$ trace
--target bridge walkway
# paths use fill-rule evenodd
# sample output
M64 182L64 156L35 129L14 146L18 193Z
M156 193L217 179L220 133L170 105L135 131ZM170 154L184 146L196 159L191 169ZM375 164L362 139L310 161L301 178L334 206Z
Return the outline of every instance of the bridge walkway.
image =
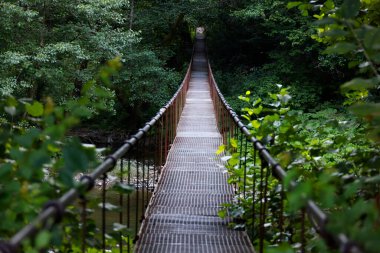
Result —
M253 252L252 246L246 233L242 231L235 231L227 227L229 220L219 218L217 213L221 208L223 203L231 202L234 195L232 187L227 182L228 176L215 152L222 143L222 138L217 128L208 82L207 61L205 53L205 44L202 36L198 34L193 57L193 64L190 83L185 106L178 125L177 134L170 151L155 193L151 200L135 251L142 252L172 253L177 252L185 253L190 252L206 253L229 252Z

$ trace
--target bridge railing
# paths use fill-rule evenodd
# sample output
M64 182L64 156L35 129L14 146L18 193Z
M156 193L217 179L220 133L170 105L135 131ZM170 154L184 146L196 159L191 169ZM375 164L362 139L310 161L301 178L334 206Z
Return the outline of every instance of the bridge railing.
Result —
M306 252L306 243L307 237L306 235L312 227L324 240L329 247L336 249L343 253L357 253L362 252L360 248L344 234L332 234L327 231L328 216L318 206L313 200L308 199L305 206L294 215L285 213L284 206L284 202L286 198L286 193L284 187L284 181L287 175L285 171L281 166L271 155L263 143L251 135L250 131L230 106L221 93L215 80L209 63L208 68L210 89L216 116L219 131L223 137L224 145L230 143L231 137L240 142L240 147L234 150L239 153L238 168L244 171L235 185L235 190L238 197L238 201L246 201L245 204L252 203L252 225L256 231L253 231L253 240L258 241L257 245L260 253L264 251L265 245L270 239L272 244L279 244L282 242L286 242L298 245L297 252ZM270 187L269 183L271 178L277 179L277 190L274 194L270 192ZM290 181L289 188L294 189L297 185L295 181ZM266 234L275 231L275 238L269 239ZM248 164L248 160L253 164Z
M61 231L62 237L66 239L66 245L61 245L67 252L71 252L70 248L75 241L80 245L80 251L85 253L90 246L100 249L104 252L112 249L113 253L118 247L120 252L132 252L132 242L137 240L139 228L144 218L144 214L161 171L161 167L165 164L167 155L174 140L179 119L186 101L186 95L189 85L192 63L191 61L185 77L177 91L167 104L148 122L125 142L122 146L109 156L97 167L92 172L81 177L77 187L71 189L58 199L49 201L34 220L13 236L10 240L0 242L0 252L7 253L25 252L24 244L35 245L38 234L42 231L57 229ZM89 227L94 224L88 221L91 215L88 209L90 198L88 192L95 187L101 194L101 201L99 208L100 223L95 232ZM75 236L74 231L66 232L64 226L71 226L63 221L66 217L68 206L76 206L79 211L79 224L74 224L79 230L79 238ZM108 203L109 199L110 183L118 190L117 197L113 196L113 205ZM117 224L116 229L112 232L106 218L112 214ZM112 245L107 245L107 235L112 233L117 242ZM53 252L54 246L52 248L40 249L39 252ZM131 188L135 188L133 195L126 193L132 190Z

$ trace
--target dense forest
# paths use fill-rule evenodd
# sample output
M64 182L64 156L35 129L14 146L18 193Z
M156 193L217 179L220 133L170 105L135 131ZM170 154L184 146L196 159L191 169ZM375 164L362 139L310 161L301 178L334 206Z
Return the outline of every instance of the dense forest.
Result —
M270 151L287 171L288 175L284 187L289 190L291 179L297 180L298 184L288 195L286 207L291 215L306 206L307 199L314 199L329 215L328 232L345 234L359 244L364 252L377 252L380 246L378 242L379 196L378 180L379 176L379 85L380 1L331 1L302 2L272 1L233 1L223 4L219 11L217 22L210 24L209 41L210 56L220 87L232 106L241 113L250 128L250 132L268 146ZM228 206L220 215L232 214L238 220L245 220L244 226L251 235L254 243L258 244L259 219L253 210L259 210L260 205L251 198L243 198L246 188L261 190L258 179L243 183L242 174L255 172L255 156L247 157L241 153L244 143L236 139L218 151L229 148L225 159L231 176L230 182L240 186L236 203ZM308 236L311 241L304 250L294 240L294 232L303 230L289 219L285 234L275 226L281 221L272 215L265 237L265 245L274 252L324 252L330 251L315 238L315 231L309 231ZM270 199L269 210L273 211L282 208L277 202L279 189L276 179L271 179L269 183ZM285 236L290 246L278 244L278 239ZM242 158L250 169L241 166ZM241 229L241 221L233 225Z
M187 0L183 1L163 0L77 0L55 1L35 0L5 1L0 2L0 204L0 239L7 239L36 216L38 208L50 198L55 198L74 185L73 175L97 164L95 150L84 147L75 135L75 131L122 132L127 135L140 127L168 101L180 85L191 57L196 26L205 27L209 59L219 86L230 104L251 129L252 134L259 137L300 186L288 196L289 213L302 207L305 199L314 198L332 217L331 231L345 233L360 244L366 252L377 252L380 247L379 233L380 211L379 173L380 109L380 0L332 0L310 1L242 0ZM239 202L226 208L237 218L245 220L245 227L255 242L255 228L251 213L252 203ZM296 246L275 245L276 230L266 236L269 248L280 248L280 252L297 252ZM312 239L307 252L329 252L313 231L308 236ZM235 168L236 162L230 159L227 164L232 179L240 172Z

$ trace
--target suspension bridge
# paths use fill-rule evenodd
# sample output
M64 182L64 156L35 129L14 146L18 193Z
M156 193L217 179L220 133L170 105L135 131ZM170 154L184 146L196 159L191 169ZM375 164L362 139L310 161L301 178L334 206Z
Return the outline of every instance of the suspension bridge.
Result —
M195 42L192 59L183 82L171 100L149 122L90 173L82 177L78 187L71 189L58 199L48 202L33 222L27 225L7 241L0 242L0 253L28 252L23 243L28 240L33 242L39 232L43 230L62 229L62 221L68 206L77 205L80 210L79 238L75 238L69 234L61 233L69 241L64 252L70 252L70 242L78 241L81 253L95 248L100 252L201 252L215 253L220 252L264 252L265 244L278 244L282 242L297 244L297 252L306 252L307 231L311 228L319 234L331 248L337 249L341 252L361 252L359 247L343 234L332 234L327 231L328 216L312 200L308 200L306 205L290 219L284 210L284 202L287 194L281 184L287 174L271 155L262 143L253 136L225 100L215 82L206 54L206 47L203 33L197 33ZM237 193L242 200L251 198L253 203L252 209L253 227L258 230L248 234L243 230L235 230L228 227L231 218L218 218L218 213L226 203L232 203ZM242 147L236 151L240 154L239 166L244 172L240 179L241 184L233 186L227 183L228 175L220 158L215 152L221 144L228 144L231 137L239 139ZM136 197L120 193L117 203L119 207L118 211L109 210L107 200L107 177L114 169L118 170L118 179L121 184L133 184L136 188ZM99 182L101 186L100 223L96 233L90 233L87 193ZM280 190L276 196L269 196L268 181L270 177L277 178ZM126 226L128 230L117 230L116 234L111 231L108 216L117 213L116 222L121 226ZM269 230L277 230L277 237L270 242L266 235ZM39 249L40 252L56 252L52 244L51 248ZM252 160L254 169L249 169L246 162L248 157ZM111 233L117 242L109 244L107 239ZM270 199L278 199L277 204L273 205ZM295 187L296 183L290 182L291 187Z
M253 252L253 248L245 232L231 230L227 228L228 221L218 217L218 212L223 204L231 202L234 192L227 182L227 175L215 152L222 143L222 137L218 130L208 82L208 66L205 53L205 45L202 35L197 35L198 39L195 46L186 101L179 122L174 141L171 148L156 191L153 197L141 230L141 237L138 241L136 252Z

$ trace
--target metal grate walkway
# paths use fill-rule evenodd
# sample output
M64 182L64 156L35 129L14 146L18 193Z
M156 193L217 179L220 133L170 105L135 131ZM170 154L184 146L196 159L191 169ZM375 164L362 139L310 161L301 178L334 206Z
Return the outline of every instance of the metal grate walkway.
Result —
M193 58L193 64L190 83L185 107L178 125L177 134L165 165L156 191L151 200L136 248L135 252L146 252L169 253L179 252L183 253L194 252L200 253L233 252L254 252L246 232L237 231L227 228L228 220L219 218L217 214L223 203L231 202L233 195L233 188L227 184L227 175L215 152L222 143L222 139L218 131L209 89L204 39L198 35Z

